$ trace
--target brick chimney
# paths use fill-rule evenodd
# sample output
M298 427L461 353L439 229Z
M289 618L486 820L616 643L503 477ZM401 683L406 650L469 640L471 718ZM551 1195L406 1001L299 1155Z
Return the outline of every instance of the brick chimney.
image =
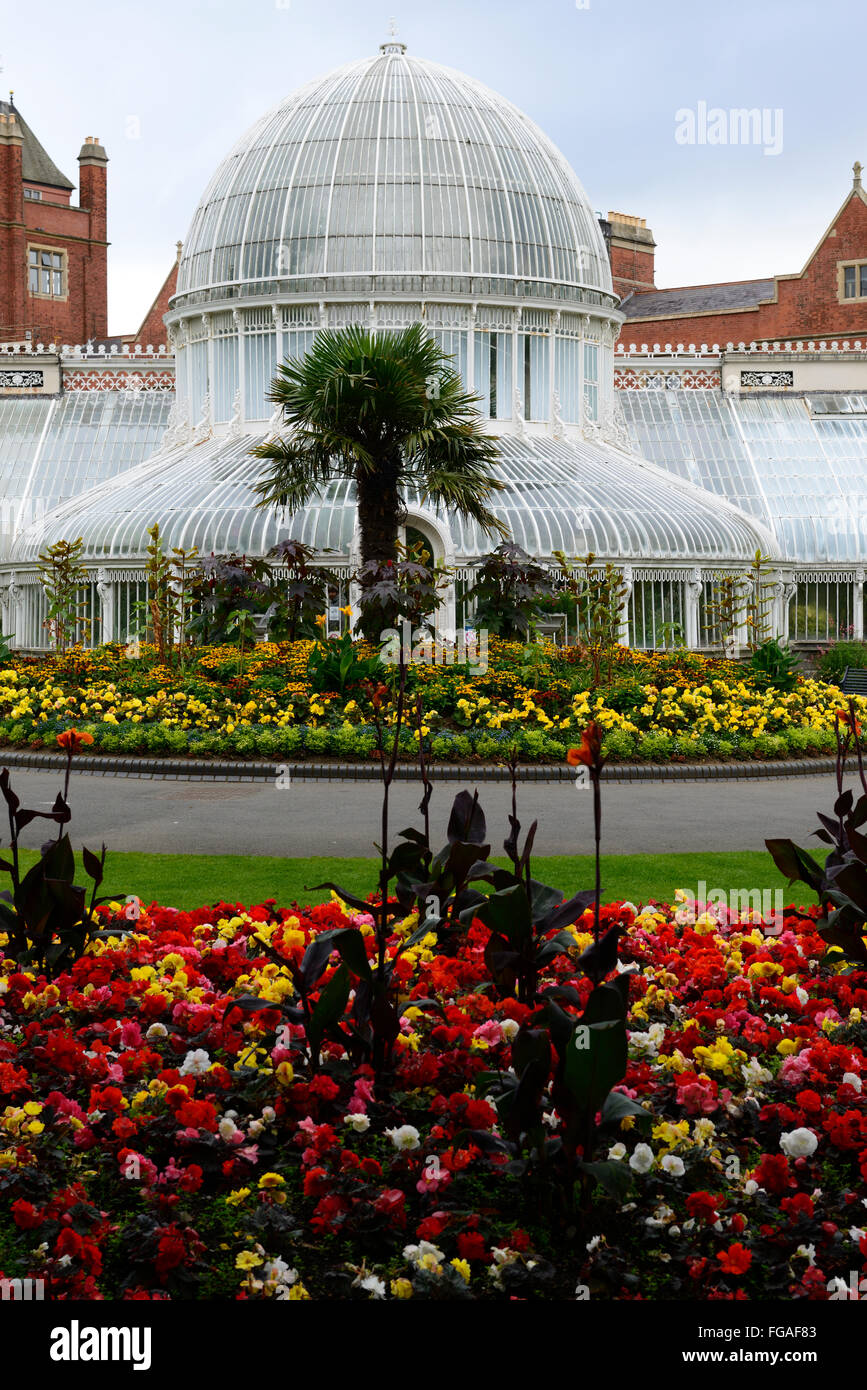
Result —
M107 334L107 155L98 138L87 136L77 159L80 167L79 190L79 206L89 212L89 244L86 272L84 278L84 314L85 336L89 338L105 338Z
M23 338L26 319L26 237L23 202L22 161L23 136L14 112L0 114L0 336L10 339Z
M655 289L655 268L654 263L655 241L645 219L609 210L607 221L609 229L606 233L615 292L623 298L632 291Z

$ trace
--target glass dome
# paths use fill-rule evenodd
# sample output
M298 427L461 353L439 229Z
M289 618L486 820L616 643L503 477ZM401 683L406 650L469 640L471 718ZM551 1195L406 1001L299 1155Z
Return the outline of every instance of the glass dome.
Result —
M615 307L609 263L597 219L572 168L540 129L516 107L467 75L406 54L403 44L389 43L374 57L349 64L301 88L250 127L217 170L196 211L183 249L174 308L273 293L287 288L358 292L376 288L410 292L421 289L579 297L589 294L591 303Z

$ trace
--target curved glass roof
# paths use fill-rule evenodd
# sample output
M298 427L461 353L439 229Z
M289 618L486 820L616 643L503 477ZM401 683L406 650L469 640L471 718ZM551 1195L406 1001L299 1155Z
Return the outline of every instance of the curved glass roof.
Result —
M715 389L683 390L644 389L617 393L635 450L664 468L739 507L775 534L783 558L800 563L862 564L867 558L867 412L813 415L807 396L727 395Z
M73 498L149 457L158 446L169 417L175 392L102 390L90 392L74 392L54 398L0 398L0 555L8 554L12 534L32 522L68 498Z
M386 44L377 56L352 63L304 86L264 116L244 134L215 173L197 209L184 244L174 304L285 291L319 276L318 288L358 288L358 277L380 277L382 288L410 289L415 277L459 277L490 281L493 292L515 293L515 280L596 290L595 301L615 305L608 259L597 219L573 170L543 132L516 107L469 76L405 54L401 44Z
M514 539L530 553L544 558L559 548L574 556L592 550L601 556L639 561L745 561L760 547L774 553L774 540L740 512L627 453L595 444L538 438L502 437L500 475L508 486L492 500L492 509L508 526ZM314 547L349 554L356 517L352 486L343 480L328 487L320 500L288 519L257 509L252 489L263 465L248 452L256 441L249 436L239 440L219 439L166 451L76 500L70 501L24 532L14 544L12 560L31 563L46 544L81 535L85 543L84 557L92 561L133 559L145 555L148 527L159 522L166 547L197 547L201 554L236 552L261 555L288 533ZM488 552L494 544L473 524L439 512L440 521L450 530L455 552L461 561ZM410 514L423 503L417 495L406 498Z

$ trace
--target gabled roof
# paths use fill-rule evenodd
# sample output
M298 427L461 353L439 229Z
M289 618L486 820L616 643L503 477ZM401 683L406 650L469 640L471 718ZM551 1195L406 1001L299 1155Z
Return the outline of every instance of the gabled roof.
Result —
M775 286L774 278L635 292L620 306L627 319L672 317L713 312L725 312L756 307L760 301L773 297Z
M14 114L21 129L23 139L22 146L22 177L25 182L41 184L71 192L74 186L57 167L17 109L8 102L0 101L0 112L7 115Z

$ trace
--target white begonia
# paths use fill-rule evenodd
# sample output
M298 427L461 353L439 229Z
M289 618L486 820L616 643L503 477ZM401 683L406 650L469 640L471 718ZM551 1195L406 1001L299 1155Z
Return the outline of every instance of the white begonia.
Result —
M661 1161L660 1165L663 1170L671 1176L676 1177L684 1176L685 1168L683 1161L676 1155L670 1153L665 1155Z
M208 1071L211 1065L211 1060L208 1052L202 1049L188 1051L183 1063L179 1069L180 1075L202 1075Z
M801 1244L795 1251L795 1257L806 1258L810 1266L815 1265L815 1245L812 1244L808 1245Z
M625 1156L627 1151L625 1144L621 1142L618 1142L609 1148L607 1156L609 1160L621 1161Z
M519 1030L519 1025L515 1019L507 1018L501 1021L501 1026L504 1038L510 1042L517 1034Z
M290 1267L286 1261L278 1257L265 1262L263 1272L267 1281L289 1286L295 1283L298 1278L297 1270Z
M403 1125L398 1128L386 1130L386 1134L392 1141L394 1147L400 1151L411 1151L420 1147L420 1135L418 1130L410 1125Z
M164 1024L155 1021L147 1030L145 1035L148 1040L153 1040L166 1037L168 1034L168 1030Z
M862 1080L858 1074L851 1072L847 1072L843 1075L842 1082L852 1087L859 1093L862 1091Z
M407 1245L403 1250L403 1258L413 1264L418 1264L423 1258L430 1257L437 1263L441 1263L445 1258L444 1253L431 1243L422 1239L418 1244Z
M635 1149L629 1160L629 1166L635 1173L646 1174L654 1166L655 1160L652 1149L645 1143L639 1143Z
M348 1113L343 1118L343 1123L357 1133L365 1133L370 1127L370 1118L365 1114L360 1114Z
M747 1064L742 1064L741 1071L745 1082L750 1086L759 1086L772 1080L772 1073L761 1065L756 1058L752 1058Z
M353 1287L358 1287L369 1293L372 1299L384 1299L386 1295L386 1287L384 1281L371 1273L366 1273L362 1272L353 1282Z
M224 1116L220 1121L218 1127L218 1131L220 1136L225 1142L229 1142L239 1131L233 1119L228 1116Z
M780 1135L780 1147L789 1158L811 1157L818 1147L818 1139L812 1130L802 1127Z
M843 1300L848 1299L850 1291L849 1286L843 1278L839 1276L834 1276L827 1282L827 1289L832 1298L837 1298Z
M751 1196L755 1194L759 1189L759 1185L755 1179L748 1179L744 1186L744 1191L746 1195Z

